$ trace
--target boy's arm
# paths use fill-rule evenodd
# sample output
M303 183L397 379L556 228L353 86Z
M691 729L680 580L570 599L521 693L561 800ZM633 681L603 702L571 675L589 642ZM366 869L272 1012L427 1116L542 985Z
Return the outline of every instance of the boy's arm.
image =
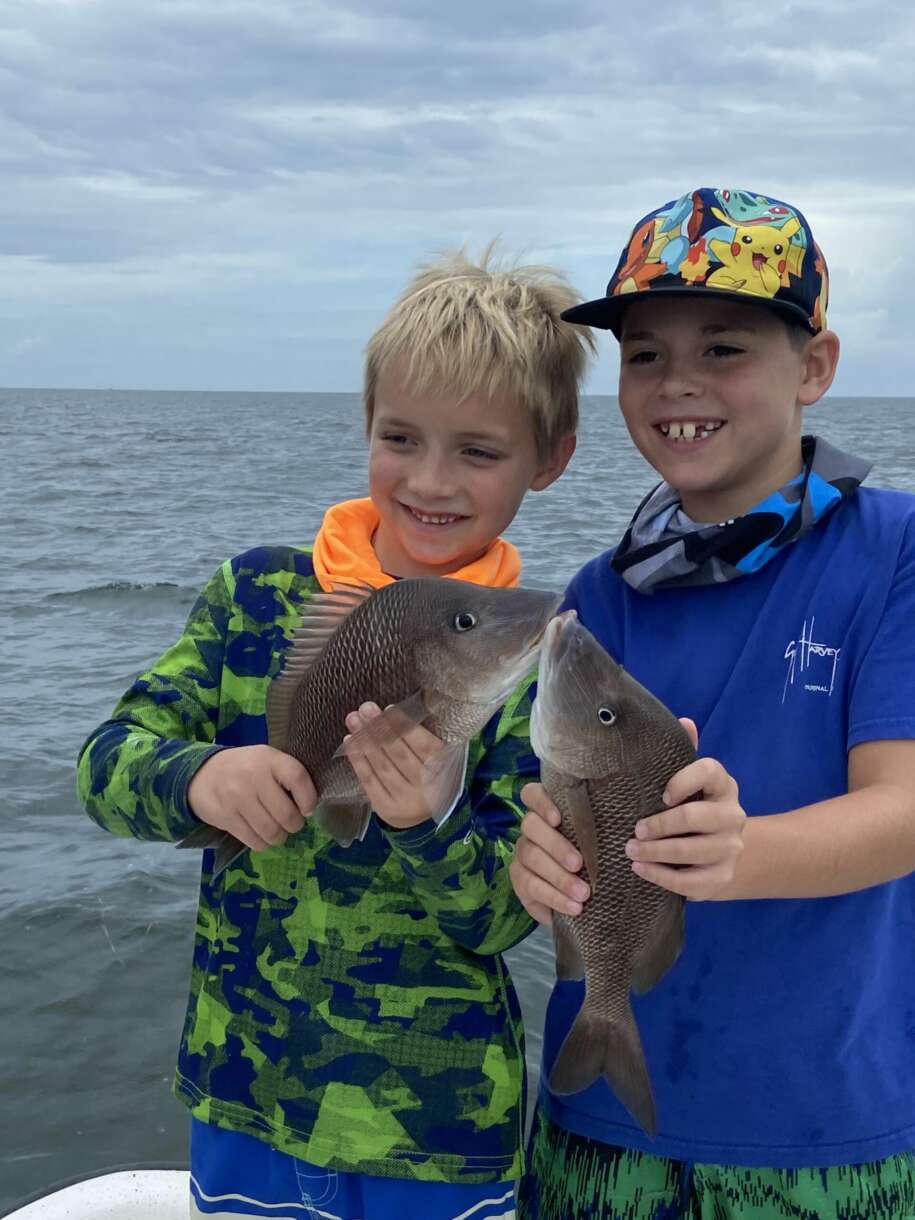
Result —
M786 812L749 818L745 830L745 849L732 878L715 898L795 898L839 895L900 878L915 871L915 629L915 519L903 540L894 575L873 636L857 660L849 686L847 744L847 793ZM659 815L651 833L680 834L689 821L689 805ZM675 798L688 799L689 791L678 778ZM655 874L652 878L666 883L668 874ZM677 862L668 850L666 861Z
M848 729L848 793L778 814L752 816L744 821L743 849L731 857L729 875L719 873L718 884L705 892L689 892L698 880L693 855L715 821L726 824L740 807L736 783L715 759L700 759L671 780L668 791L672 808L642 821L640 836L626 846L641 876L689 897L719 899L831 897L888 882L915 871L915 630L915 528L903 550L877 630L857 668L850 697ZM548 923L550 910L577 913L583 883L575 874L572 848L557 831L559 820L542 788L525 795L534 811L526 817L512 877L523 903L540 921ZM712 800L688 802L697 790Z
M193 777L206 760L221 749L215 742L229 601L224 565L208 583L192 609L183 636L134 682L117 705L111 718L100 725L84 744L79 755L77 784L79 797L93 821L114 834L152 840L179 840L200 824L187 803L187 790Z
M380 826L412 883L417 899L451 939L478 954L494 954L512 947L532 930L534 923L514 895L508 871L523 814L519 790L540 772L529 742L530 686L521 687L472 744L467 790L447 820L437 827L423 808L418 780L401 778L393 795L384 796L365 771L360 775L375 806ZM422 729L416 735L418 741L435 740ZM415 809L408 807L415 795ZM359 774L360 762L353 761Z
M716 899L807 898L841 895L893 880L915 871L915 740L887 740L862 743L849 753L849 794L786 812L748 818L744 830L744 848L730 881L709 897ZM687 834L697 806L685 804L645 820L647 840L639 842L636 857L646 862L640 872L644 877L672 889L681 845L674 836ZM675 799L687 798L698 775L690 776L688 767L670 783Z

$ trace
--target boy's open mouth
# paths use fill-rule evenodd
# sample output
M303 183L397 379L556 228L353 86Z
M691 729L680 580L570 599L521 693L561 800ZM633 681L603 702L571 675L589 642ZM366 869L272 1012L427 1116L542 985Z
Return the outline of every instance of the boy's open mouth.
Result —
M706 439L724 426L725 421L721 420L690 421L680 420L678 421L662 422L654 426L669 440L684 443L691 443Z
M466 519L464 515L458 514L430 513L425 512L406 504L401 504L414 521L424 525L433 526L449 526Z

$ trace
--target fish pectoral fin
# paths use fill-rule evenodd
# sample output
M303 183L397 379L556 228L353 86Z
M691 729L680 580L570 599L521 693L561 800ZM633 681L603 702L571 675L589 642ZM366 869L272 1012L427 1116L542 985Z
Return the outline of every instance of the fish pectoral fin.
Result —
M452 813L463 791L469 752L469 742L445 743L445 745L423 763L420 780L424 798L431 811L431 817L440 827Z
M335 753L334 758L344 756L349 757L366 753L370 750L382 749L401 740L409 730L422 723L428 714L421 692L417 691L399 703L389 707L342 743Z
M581 781L565 789L566 801L577 839L577 844L583 858L589 882L592 887L597 884L599 872L599 856L594 815L586 781Z
M678 895L670 894L664 910L657 924L652 938L639 955L633 967L631 983L632 989L636 994L643 994L652 988L664 976L677 960L683 945L685 928L685 901Z
M583 980L585 976L585 966L581 952L572 930L571 919L554 911L552 923L557 978L561 980Z
M363 839L371 819L371 808L366 800L340 801L329 801L325 800L318 803L313 816L317 823L344 847L349 847L353 841Z
M227 832L208 824L202 824L175 845L180 849L213 849L215 853L212 875L213 880L217 877L240 855L247 850L246 845Z

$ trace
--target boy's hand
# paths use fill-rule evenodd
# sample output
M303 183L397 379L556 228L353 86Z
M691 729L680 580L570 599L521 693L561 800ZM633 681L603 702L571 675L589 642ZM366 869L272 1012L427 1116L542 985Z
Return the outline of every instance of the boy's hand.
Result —
M715 759L700 759L673 776L667 788L671 808L637 823L636 837L625 845L636 872L644 878L694 900L712 898L730 882L743 847L742 832L746 816L739 803L736 782ZM521 790L521 798L531 811L525 817L510 869L513 886L523 906L539 923L551 924L553 911L578 916L591 890L577 874L584 864L579 853L560 832L561 815L540 784L528 784ZM690 719L681 720L696 745L696 726ZM688 798L701 789L702 797L692 802Z
M253 850L258 851L281 845L289 835L299 831L317 803L316 791L307 770L295 758L268 745L254 745L224 749L210 756L193 777L187 791L188 805L199 820L229 833Z
M442 741L420 724L410 729L397 743L381 748L367 748L366 752L347 757L375 812L385 823L395 829L405 829L432 818L432 812L425 798L422 783L422 770L424 763L442 748ZM380 706L366 701L358 710L347 714L345 724L352 735L382 713Z
M719 762L710 758L700 758L671 777L664 796L669 809L643 819L636 825L635 836L626 845L627 854L633 862L633 870L645 879L693 900L713 899L731 883L743 846L743 831L747 816L739 803L737 783Z

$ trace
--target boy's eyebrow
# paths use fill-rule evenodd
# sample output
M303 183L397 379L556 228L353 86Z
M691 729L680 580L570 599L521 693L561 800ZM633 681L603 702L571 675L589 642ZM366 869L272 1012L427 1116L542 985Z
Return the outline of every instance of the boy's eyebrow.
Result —
M749 323L711 323L701 328L702 335L713 335L740 332L754 334L756 329ZM656 339L657 335L649 330L635 330L631 331L624 331L622 337L623 341L648 341Z
M494 425L491 430L471 432L470 431L457 433L457 439L463 442L484 441L488 443L505 443L508 435L507 430ZM419 426L415 420L411 421L402 420L396 417L382 412L378 416L378 422L386 427L401 428L405 430L412 430Z

